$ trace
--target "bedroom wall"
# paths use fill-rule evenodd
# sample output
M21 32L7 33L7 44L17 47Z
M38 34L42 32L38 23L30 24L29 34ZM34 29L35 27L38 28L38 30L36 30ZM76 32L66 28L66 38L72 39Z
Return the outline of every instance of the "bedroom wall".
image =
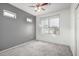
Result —
M75 4L72 4L70 9L71 13L71 41L70 45L72 52L74 56L77 55L77 37L76 34L77 36L76 30L77 32L77 28L76 15L76 8L78 4L77 3L73 3Z
M49 13L44 15L38 16L36 18L36 39L39 40L45 41L53 43L62 44L70 46L70 8L66 9L65 9L58 11ZM41 29L39 25L40 23L40 18L45 17L57 15L59 14L60 18L60 35L56 36L55 37L50 34L43 34L41 31Z
M36 30L35 32L35 25L36 27L35 23L36 17L32 15L17 8L9 4L5 3L0 3L0 51L11 47L14 46L15 46L22 43L27 42L27 41L35 39L36 35L35 37ZM7 10L11 11L15 13L16 13L16 19L8 18L10 17L3 16L3 11L4 9ZM26 20L27 16L28 17L32 19L32 23L28 23Z

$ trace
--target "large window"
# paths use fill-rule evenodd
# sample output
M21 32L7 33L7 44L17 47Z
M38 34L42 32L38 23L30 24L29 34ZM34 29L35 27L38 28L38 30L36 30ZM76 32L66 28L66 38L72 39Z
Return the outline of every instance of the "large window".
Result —
M59 34L59 16L52 16L54 17L51 16L49 17L42 17L41 20L41 29L42 33L45 33L57 35Z

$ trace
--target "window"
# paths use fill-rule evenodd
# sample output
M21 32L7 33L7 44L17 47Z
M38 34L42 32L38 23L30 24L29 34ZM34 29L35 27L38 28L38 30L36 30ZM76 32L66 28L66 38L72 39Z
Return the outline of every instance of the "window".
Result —
M16 19L16 13L10 12L12 11L4 10L3 11L3 15L9 17Z
M41 19L41 27L42 33L54 34L55 35L59 34L59 16L53 16L55 17L50 16L52 17L48 17L44 18L46 17L42 18Z
M48 20L46 19L44 20L42 20L41 23L42 27L41 25L42 29L42 33L48 33Z
M27 22L30 22L31 24L32 20L33 19L28 18L27 17Z
M59 32L59 17L57 16L55 17L50 17L49 20L49 33L58 34Z

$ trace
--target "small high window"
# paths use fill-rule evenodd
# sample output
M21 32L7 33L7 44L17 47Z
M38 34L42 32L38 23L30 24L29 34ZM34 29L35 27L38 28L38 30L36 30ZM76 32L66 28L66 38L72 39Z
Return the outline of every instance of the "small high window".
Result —
M27 17L27 22L30 22L31 24L32 20L33 19L28 18Z
M3 15L9 17L16 19L16 13L6 10L3 10Z

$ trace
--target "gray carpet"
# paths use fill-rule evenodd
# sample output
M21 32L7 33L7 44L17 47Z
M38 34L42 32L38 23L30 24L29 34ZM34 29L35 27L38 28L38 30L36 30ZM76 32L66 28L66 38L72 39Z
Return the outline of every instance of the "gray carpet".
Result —
M30 41L19 46L12 48L9 49L4 51L0 52L0 56L71 56L72 54L70 48L67 46L55 44L53 44L45 42L32 40L33 41Z

